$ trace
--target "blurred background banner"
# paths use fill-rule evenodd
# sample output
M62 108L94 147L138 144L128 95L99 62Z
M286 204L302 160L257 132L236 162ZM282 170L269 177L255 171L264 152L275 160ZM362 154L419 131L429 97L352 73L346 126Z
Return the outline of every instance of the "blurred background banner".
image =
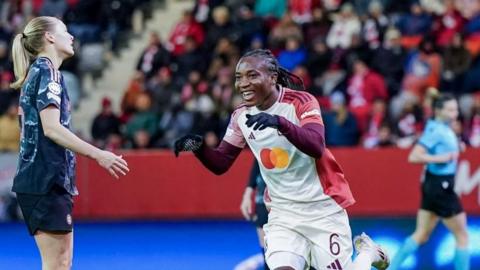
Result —
M225 175L217 176L204 169L200 162L191 154L184 154L176 160L172 152L160 151L146 151L144 152L125 152L124 156L132 170L129 174L116 183L94 162L83 158L79 159L77 179L81 195L76 199L75 215L80 218L132 219L151 218L240 218L239 203L248 178L253 159L252 153L245 150ZM420 181L423 167L407 163L408 151L394 148L389 149L369 150L358 148L333 149L334 155L343 168L357 202L347 210L353 216L414 216L420 204ZM457 178L457 187L462 194L465 210L470 214L480 214L479 194L480 176L480 156L477 151L469 150L460 157L460 168Z

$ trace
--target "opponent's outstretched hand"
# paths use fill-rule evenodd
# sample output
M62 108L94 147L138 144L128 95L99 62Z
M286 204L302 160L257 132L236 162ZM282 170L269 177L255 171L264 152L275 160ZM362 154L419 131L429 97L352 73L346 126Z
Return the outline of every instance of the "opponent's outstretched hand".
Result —
M100 150L98 154L95 159L100 166L107 170L110 174L111 175L117 179L119 179L119 174L125 176L129 170L127 162L122 158L122 156L115 155L115 154L108 151Z
M246 124L249 128L253 126L253 130L262 130L268 127L274 128L278 128L279 124L278 116L274 115L271 115L267 113L262 112L254 115L248 114L246 115L247 119Z
M198 135L192 134L188 134L175 141L174 146L174 152L176 157L178 157L180 152L185 151L197 151L202 146L203 142L203 137Z

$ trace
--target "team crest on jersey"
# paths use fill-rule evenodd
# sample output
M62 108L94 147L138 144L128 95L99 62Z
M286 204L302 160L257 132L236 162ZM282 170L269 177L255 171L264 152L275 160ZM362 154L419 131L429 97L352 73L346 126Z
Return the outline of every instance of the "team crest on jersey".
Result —
M50 82L47 87L50 93L51 92L53 94L58 95L56 96L60 95L61 91L61 87L60 84L59 84L55 82Z

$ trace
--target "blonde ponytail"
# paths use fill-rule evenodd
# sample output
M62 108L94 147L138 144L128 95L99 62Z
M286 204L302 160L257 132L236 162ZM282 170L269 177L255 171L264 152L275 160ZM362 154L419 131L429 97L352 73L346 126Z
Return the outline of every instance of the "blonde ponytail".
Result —
M21 88L26 78L31 61L43 50L45 44L45 40L44 38L45 32L53 30L58 20L56 17L41 16L33 19L27 24L23 32L15 36L12 47L12 55L14 70L16 81L11 84L11 88L17 89Z
M21 88L27 74L28 69L30 64L31 55L25 48L23 44L23 38L22 34L17 34L14 39L12 47L12 56L14 69L14 73L17 80L11 84L11 87L15 89Z

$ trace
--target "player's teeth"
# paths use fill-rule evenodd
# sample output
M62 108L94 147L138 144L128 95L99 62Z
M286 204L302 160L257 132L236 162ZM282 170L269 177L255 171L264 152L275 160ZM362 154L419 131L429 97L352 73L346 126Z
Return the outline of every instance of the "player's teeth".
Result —
M244 99L248 99L247 100L253 97L254 93L253 91L247 91L242 93Z

